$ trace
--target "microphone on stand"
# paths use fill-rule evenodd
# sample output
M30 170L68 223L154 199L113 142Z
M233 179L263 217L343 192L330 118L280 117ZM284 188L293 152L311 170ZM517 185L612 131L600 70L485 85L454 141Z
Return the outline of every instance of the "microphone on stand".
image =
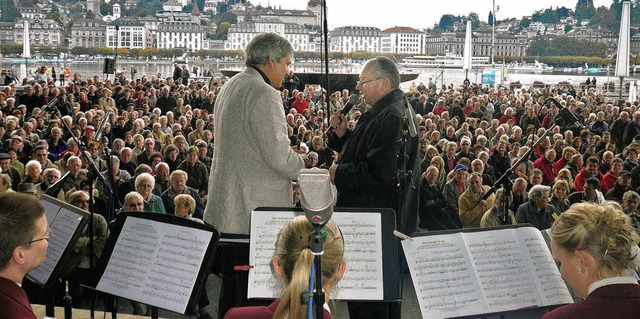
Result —
M301 192L301 197L300 202L308 221L314 225L324 225L333 216L333 194L331 190L331 185L328 170L324 169L312 168L314 169L302 169L297 177Z
M101 141L102 135L107 123L111 123L111 117L115 114L112 112L108 112L105 117L99 125L96 132L94 140L97 141Z
M348 101L344 106L341 112L341 114L346 116L357 102L358 102L359 96L358 94L351 94ZM332 134L335 128L331 126L325 131L325 134Z
M567 124L572 125L580 126L582 125L576 116L567 108L562 106L556 99L552 98L548 98L545 102L551 101L557 108L558 106L559 112L558 114Z
M60 103L64 103L64 96L61 94L51 100L45 107L41 109L40 113L43 114L44 114L51 109L56 106Z
M404 109L404 115L408 122L408 129L411 137L416 137L417 135L417 131L415 121L415 114L412 108L409 104L408 102L407 102Z

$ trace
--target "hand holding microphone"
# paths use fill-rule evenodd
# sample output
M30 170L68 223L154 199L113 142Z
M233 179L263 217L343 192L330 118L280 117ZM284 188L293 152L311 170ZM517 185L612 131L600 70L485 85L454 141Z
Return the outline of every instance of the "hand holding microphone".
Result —
M329 134L336 133L338 137L342 137L346 133L347 127L347 123L346 116L358 101L359 97L358 93L350 95L349 100L345 105L340 113L334 112L330 119L330 127L325 133Z

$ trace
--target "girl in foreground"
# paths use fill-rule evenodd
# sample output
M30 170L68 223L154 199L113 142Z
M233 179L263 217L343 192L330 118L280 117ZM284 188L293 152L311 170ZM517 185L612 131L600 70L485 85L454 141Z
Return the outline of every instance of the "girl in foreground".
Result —
M224 318L229 319L251 318L258 319L300 319L307 318L307 303L303 303L303 293L309 289L309 280L314 257L310 248L310 236L313 230L312 224L303 216L298 216L286 225L281 231L277 244L276 255L271 262L276 274L283 280L284 290L281 297L268 306L233 308L228 311ZM347 263L343 260L344 246L342 235L337 225L333 220L329 220L323 229L326 234L322 259L322 277L323 289L325 293L324 319L332 319L327 302L330 298L331 292L337 283L342 279Z

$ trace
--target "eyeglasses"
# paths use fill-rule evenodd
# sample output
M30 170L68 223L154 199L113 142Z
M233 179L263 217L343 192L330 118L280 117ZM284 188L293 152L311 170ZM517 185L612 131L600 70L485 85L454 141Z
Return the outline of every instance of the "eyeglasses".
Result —
M367 83L378 80L384 78L382 77L377 77L379 78L375 78L370 80L364 80L364 81L360 79L360 80L357 81L357 85L355 86L361 86L361 87Z
M48 240L53 237L52 233L50 229L51 228L47 228L47 231L44 237L30 241L26 243L27 246L33 243L44 240Z

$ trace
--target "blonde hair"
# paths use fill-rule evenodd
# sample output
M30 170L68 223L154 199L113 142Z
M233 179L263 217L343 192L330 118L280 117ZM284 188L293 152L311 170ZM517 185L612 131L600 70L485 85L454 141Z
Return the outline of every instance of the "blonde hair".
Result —
M187 194L178 194L174 199L174 205L182 204L186 205L189 209L189 216L194 213L196 208L196 204L195 199L191 196Z
M636 247L640 241L640 237L635 231L628 216L622 210L618 204L611 202L606 202L605 204L599 205L588 203L575 204L561 214L551 227L551 239L559 247L571 254L578 250L586 250L597 262L596 279L602 279L625 270L638 268Z
M307 317L307 306L302 299L302 294L309 289L309 280L314 256L311 250L310 236L313 230L312 224L303 216L297 216L280 231L276 252L276 256L283 273L285 288L273 317L275 319L301 319ZM323 229L327 234L324 245L324 252L321 258L322 268L322 277L323 285L334 286L338 280L336 275L343 260L344 246L341 232L334 220L329 220Z

